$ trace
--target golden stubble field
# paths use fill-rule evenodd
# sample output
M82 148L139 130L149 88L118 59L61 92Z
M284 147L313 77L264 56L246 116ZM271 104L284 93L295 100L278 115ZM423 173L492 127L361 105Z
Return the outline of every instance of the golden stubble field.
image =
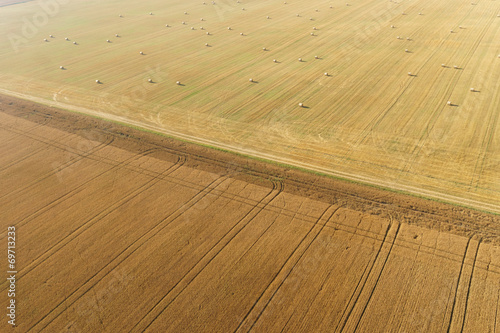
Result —
M82 107L162 131L213 145L353 179L498 212L500 195L500 142L498 132L500 101L500 3L496 1L441 1L405 0L397 2L374 0L334 1L227 1L144 1L52 1L45 9L36 1L1 8L0 17L0 90L70 108Z
M499 257L500 230L498 217L478 212L364 187L353 190L357 185L287 170L280 176L274 167L168 139L31 103L0 96L0 245L6 248L7 226L15 226L17 265L16 283L17 331L24 332L414 332L494 332L498 326L500 267ZM9 283L4 279L0 284L0 304L7 304ZM5 317L0 324L1 332L10 331Z

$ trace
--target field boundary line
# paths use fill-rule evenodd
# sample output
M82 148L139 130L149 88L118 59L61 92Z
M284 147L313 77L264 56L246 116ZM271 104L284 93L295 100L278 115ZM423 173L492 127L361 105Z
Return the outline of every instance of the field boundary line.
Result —
M352 174L345 172L331 170L326 168L284 157L279 157L272 154L256 151L252 149L245 149L211 140L201 138L156 126L145 124L138 121L131 120L121 116L117 116L81 107L53 101L20 93L13 92L5 89L0 89L0 93L11 96L66 110L96 117L106 120L146 130L184 140L191 142L237 153L242 155L276 162L320 173L326 175L373 186L388 190L392 190L401 191L411 195L420 196L437 200L441 200L451 204L460 205L486 211L492 213L500 214L500 205L492 204L429 190L422 189L411 186L393 183L370 177Z

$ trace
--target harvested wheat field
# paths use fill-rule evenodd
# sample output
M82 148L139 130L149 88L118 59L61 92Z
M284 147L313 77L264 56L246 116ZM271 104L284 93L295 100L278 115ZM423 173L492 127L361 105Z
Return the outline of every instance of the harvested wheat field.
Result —
M93 113L198 142L350 179L500 213L500 143L499 139L500 79L500 2L496 1L358 0L343 2L310 0L280 1L247 0L243 1L159 0L68 1L50 0L27 2L5 7L0 13L0 54L0 88L3 93L82 112Z
M16 277L17 329L21 332L305 332L494 332L498 324L500 269L500 220L498 216L381 190L276 165L179 141L108 122L5 96L0 96L0 178L1 244L5 247L7 226L16 226L18 271ZM5 279L0 285L0 304L6 304L9 285ZM0 325L5 332L8 325L5 318Z

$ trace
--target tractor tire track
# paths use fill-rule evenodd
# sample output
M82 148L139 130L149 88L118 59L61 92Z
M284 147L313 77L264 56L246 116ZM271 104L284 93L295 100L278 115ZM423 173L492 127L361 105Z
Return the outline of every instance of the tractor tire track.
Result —
M265 210L270 203L279 196L283 189L281 182L272 181L272 189L239 220L211 249L206 255L202 257L184 277L184 278L175 284L132 328L129 332L133 332L144 331L149 328L154 321L167 309L196 278L224 249L236 236L264 210ZM163 307L160 303L166 303ZM152 317L149 321L148 322L148 317Z
M154 237L166 227L178 218L213 191L230 177L226 176L221 176L213 181L179 208L160 221L148 231L139 237L113 258L97 272L89 278L79 287L75 290L33 325L29 330L34 329L38 326L43 326L38 329L43 330L52 322L71 306L90 291L98 283L107 276L123 262L143 246L150 239ZM183 165L179 164L173 172Z
M327 224L342 206L337 206L331 205L326 209L308 231L302 238L297 246L287 258L273 278L259 296L242 320L234 332L243 331L251 331L271 302L286 280L290 275L311 246L324 229ZM319 224L319 230L313 233L313 231ZM254 318L250 315L255 312ZM306 242L307 239L312 237L312 239ZM328 211L330 210L334 210L330 213ZM276 284L275 288L271 287ZM324 223L320 222L324 219ZM298 248L302 248L305 247L303 250ZM323 217L328 216L327 219Z
M459 331L463 333L466 319L468 303L470 296L470 292L478 255L481 244L481 239L476 241L469 238L464 255L455 291L452 308L449 321L449 325L447 328L447 332L452 332Z
M456 285L454 294L453 295L453 300L452 307L449 319L447 322L448 323L447 328L447 332L449 333L451 328L455 310L458 292L459 287L462 279L462 272L464 268L465 264L466 257L469 250L470 243L472 238L468 238L466 246L464 252L460 269ZM443 325L445 324L443 321ZM443 329L444 331L444 326Z
M108 146L114 141L114 137L108 139L101 143L87 151L83 152L77 152L73 149L73 155L77 155L67 161L57 168L57 172L59 172L70 167L84 159L89 157L99 151ZM0 196L0 200L1 199L7 196L11 196L23 191L27 190L46 179L54 175L54 170L52 170L47 173L43 175L39 178L32 181L28 184L13 191ZM33 136L25 135L37 141L42 142L56 149L64 150L66 149L63 147L70 148L64 145L58 144L52 144L43 140L31 137Z
M146 191L162 179L157 177L148 181L139 187L131 191L116 202L95 215L82 224L72 232L55 244L30 264L18 271L19 275L18 279L19 281L53 255L59 251L85 231L125 204L136 196ZM185 161L184 157L179 157L178 163L174 164L164 172L164 175L168 175L174 172L183 165ZM7 287L5 281L1 285L0 290L5 290Z
M122 169L122 168L130 170L133 172L136 170L133 168L128 168L129 165L134 162L145 156L147 156L159 150L158 148L154 148L146 151L142 154L133 156L128 159L118 163L116 163L109 168L89 179L83 183L78 186L71 189L71 191L67 192L55 199L49 202L44 206L27 216L23 218L18 222L13 223L11 224L17 228L25 225L36 218L53 208L71 198L84 190L87 185L104 175L117 169ZM151 177L155 178L160 176L160 174L155 175L151 175ZM7 236L3 235L0 238L3 239Z
M393 239L387 254L385 258L381 268L379 272L373 287L370 292L367 302L364 304L363 309L359 318L353 331L356 332L371 301L374 293L378 286L380 279L381 278L388 260L391 255L395 242L399 233L400 228L401 224L397 224L397 228Z
M445 109L444 106L440 108L440 111L433 113L433 115L427 124L426 128L424 132L420 138L417 144L411 152L412 160L407 162L402 171L409 172L411 167L419 155L430 132L434 127L436 123L436 119L442 114ZM464 67L469 63L477 49L479 45L485 37L487 31L488 31L495 20L494 17L483 29L480 34L480 37L475 39L473 46L470 48L464 58L465 59L463 67ZM457 83L460 79L463 73L463 70L459 70L459 74L455 76L453 81L450 81L447 90L451 90L447 96L448 100L449 100L455 87Z
M343 312L333 332L342 332L351 316L356 305L366 286L368 280L371 275L373 269L381 254L382 249L386 243L387 238L392 227L392 224L389 224L386 229L384 236L376 253L372 262L367 264L360 279L349 300L346 307Z
M464 313L463 313L462 317L461 332L465 331L464 330L465 324L467 317L468 304L470 297L470 293L474 276L474 272L476 267L477 258L479 251L481 243L481 239L480 239L477 246L472 264L471 274L469 280L466 297Z

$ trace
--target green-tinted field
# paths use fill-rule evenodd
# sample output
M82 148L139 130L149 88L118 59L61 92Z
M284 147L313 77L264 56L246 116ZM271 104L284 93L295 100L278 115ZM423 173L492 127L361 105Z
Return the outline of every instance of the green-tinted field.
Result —
M496 211L500 200L500 141L498 127L500 108L500 1L418 1L354 0L347 5L339 1L243 1L239 4L235 1L184 1L62 1L59 5L55 0L48 16L37 1L3 7L0 16L0 88L48 100L84 107L195 137L213 144L354 179Z

